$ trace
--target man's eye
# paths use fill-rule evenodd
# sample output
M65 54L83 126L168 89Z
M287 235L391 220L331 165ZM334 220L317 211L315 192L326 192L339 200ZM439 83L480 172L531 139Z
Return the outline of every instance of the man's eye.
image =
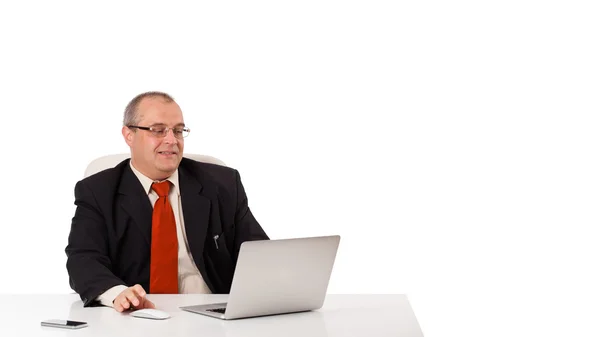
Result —
M173 129L174 134L179 135L181 135L183 133L183 129Z

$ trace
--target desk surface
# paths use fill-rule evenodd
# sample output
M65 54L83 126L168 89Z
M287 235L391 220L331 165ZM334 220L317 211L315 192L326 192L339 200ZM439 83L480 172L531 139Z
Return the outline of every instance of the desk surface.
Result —
M188 305L222 302L227 300L227 295L148 295L158 308L171 314L171 318L166 320L152 320L137 318L117 312L112 308L104 307L83 308L82 303L76 294L60 295L15 295L5 294L0 296L2 307L0 311L0 336L75 336L79 337L96 336L119 336L136 337L167 336L171 337L186 336L241 336L280 337L309 336L313 337L334 336L423 336L420 327L405 295L328 295L323 307L317 311L227 321L183 311L178 307ZM42 327L40 322L47 319L65 319L88 322L89 326L78 330L69 330L56 328Z

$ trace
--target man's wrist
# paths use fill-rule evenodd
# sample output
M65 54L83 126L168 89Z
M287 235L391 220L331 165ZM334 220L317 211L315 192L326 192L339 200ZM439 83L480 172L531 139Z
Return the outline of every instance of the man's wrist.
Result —
M114 307L113 303L117 296L126 289L127 289L127 286L123 285L118 285L109 289L100 295L98 296L97 300L99 300L102 305L110 307Z

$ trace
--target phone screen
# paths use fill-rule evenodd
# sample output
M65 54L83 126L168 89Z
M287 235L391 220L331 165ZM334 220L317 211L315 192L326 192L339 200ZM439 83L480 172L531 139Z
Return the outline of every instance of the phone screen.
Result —
M88 325L87 324L86 322L75 321L69 320L63 320L54 319L50 320L42 321L41 325L43 326L54 327L71 328L71 329L84 327Z

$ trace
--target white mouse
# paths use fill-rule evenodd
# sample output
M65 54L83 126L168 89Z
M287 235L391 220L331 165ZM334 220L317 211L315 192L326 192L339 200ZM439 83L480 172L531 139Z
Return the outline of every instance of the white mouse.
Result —
M146 308L148 309L141 309L133 311L130 315L140 318L144 318L160 320L166 319L171 317L168 313L157 309Z

